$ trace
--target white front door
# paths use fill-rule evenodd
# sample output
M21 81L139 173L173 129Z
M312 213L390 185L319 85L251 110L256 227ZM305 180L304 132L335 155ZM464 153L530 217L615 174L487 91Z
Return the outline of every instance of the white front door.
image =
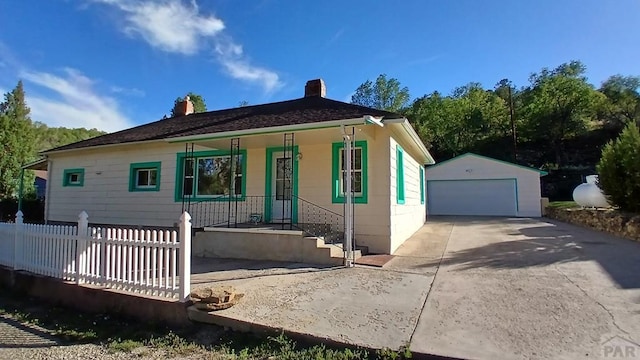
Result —
M273 222L279 222L290 221L291 217L292 196L293 176L292 160L291 157L286 158L283 152L278 152L273 154L272 185L272 202L271 217Z

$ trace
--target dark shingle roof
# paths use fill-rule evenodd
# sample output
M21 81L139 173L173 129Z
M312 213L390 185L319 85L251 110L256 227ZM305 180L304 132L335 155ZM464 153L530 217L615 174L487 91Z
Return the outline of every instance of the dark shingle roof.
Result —
M97 146L163 139L192 135L211 134L232 131L301 124L347 119L354 119L369 115L377 117L398 118L403 116L393 113L342 102L320 97L307 97L293 100L193 114L165 119L59 147L47 151L54 151L76 149Z

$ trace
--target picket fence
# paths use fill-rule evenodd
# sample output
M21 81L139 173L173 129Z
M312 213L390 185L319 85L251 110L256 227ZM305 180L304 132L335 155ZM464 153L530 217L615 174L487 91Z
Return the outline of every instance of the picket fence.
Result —
M22 212L17 212L15 223L0 223L0 264L11 268L82 284L92 284L135 294L155 296L186 301L190 290L191 254L191 216L186 212L180 217L179 230L172 229L156 230L127 229L107 226L95 227L88 226L88 214L83 211L79 216L77 226L24 224Z

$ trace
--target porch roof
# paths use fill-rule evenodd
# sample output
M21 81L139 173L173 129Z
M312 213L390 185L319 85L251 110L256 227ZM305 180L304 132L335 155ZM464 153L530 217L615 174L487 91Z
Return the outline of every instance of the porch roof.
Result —
M316 123L323 124L338 120L362 118L364 123L366 115L378 118L391 119L404 118L398 114L329 99L318 96L312 96L286 101L207 112L169 118L113 133L59 147L44 152L42 154L90 147L183 138L207 134L221 134L250 130L255 130L259 132L264 129Z

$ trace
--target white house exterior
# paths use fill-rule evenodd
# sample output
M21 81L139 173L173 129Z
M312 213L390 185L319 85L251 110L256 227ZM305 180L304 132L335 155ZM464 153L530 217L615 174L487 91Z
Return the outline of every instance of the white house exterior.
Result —
M80 211L87 211L93 224L117 224L135 226L172 226L184 208L191 206L195 227L209 225L199 220L196 205L213 205L205 211L234 212L245 223L252 214L269 223L287 221L301 224L311 214L315 222L327 215L344 213L343 173L342 164L345 133L350 135L356 149L353 173L358 179L354 184L355 244L365 246L373 253L391 253L426 222L424 166L435 162L405 118L398 115L326 99L322 96L308 95L304 98L290 101L172 118L54 149L46 152L49 176L46 199L45 220L52 222L73 222ZM200 176L205 177L206 165L221 159L236 159L238 166L233 171L233 188L219 195L201 194ZM283 196L298 199L288 205L276 206ZM280 178L277 164L285 164L290 174ZM185 205L187 181L192 193ZM188 164L196 163L194 173L188 174ZM289 145L283 145L283 136L291 138ZM238 149L230 151L230 145L235 143ZM229 119L239 122L236 127Z
M427 168L426 180L428 204L428 215L514 216L519 217L541 217L541 194L540 177L546 175L546 172L470 153L467 153Z

